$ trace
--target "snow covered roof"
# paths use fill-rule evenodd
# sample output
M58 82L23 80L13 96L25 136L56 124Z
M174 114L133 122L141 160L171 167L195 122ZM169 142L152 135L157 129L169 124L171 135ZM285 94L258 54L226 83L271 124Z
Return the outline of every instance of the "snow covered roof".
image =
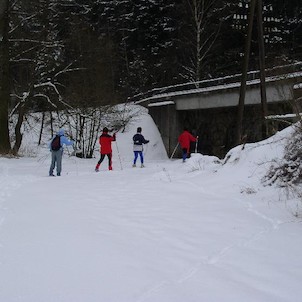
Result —
M176 103L173 101L162 101L164 102L159 102L148 104L148 107L165 106L168 105L173 105Z
M302 83L299 83L294 85L294 89L302 89Z
M177 97L175 96L180 96L194 94L208 92L212 92L235 88L239 88L241 86L241 82L233 82L235 83L230 83L213 86L177 91L172 91L164 93L156 93L154 90L154 94L148 97L140 99L141 100L134 102L137 104L143 103L147 101ZM302 77L302 72L300 71L298 72L284 74L276 76L266 77L266 82L273 82L282 80L286 79L290 79L300 77ZM260 83L260 79L255 79L253 80L247 81L247 85L249 86L256 85ZM173 86L170 86L169 89L173 88ZM176 84L175 89L177 86Z

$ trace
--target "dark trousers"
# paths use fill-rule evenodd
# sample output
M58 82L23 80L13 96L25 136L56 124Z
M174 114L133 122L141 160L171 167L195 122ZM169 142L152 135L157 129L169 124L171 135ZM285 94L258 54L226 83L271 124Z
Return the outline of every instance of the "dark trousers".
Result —
M182 155L183 161L185 161L189 154L188 153L188 149L186 148L182 148Z
M98 166L101 164L105 157L107 155L109 163L108 161L108 165L110 169L112 166L112 153L107 153L109 154L101 154L100 160L98 162Z

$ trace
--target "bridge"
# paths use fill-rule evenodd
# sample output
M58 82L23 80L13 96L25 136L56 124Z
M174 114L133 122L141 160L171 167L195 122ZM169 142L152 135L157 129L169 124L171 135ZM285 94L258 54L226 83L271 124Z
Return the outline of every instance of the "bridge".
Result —
M229 76L197 82L152 89L146 93L135 96L132 100L136 103L148 107L149 111L160 131L169 156L177 144L177 138L183 127L188 127L193 133L201 138L198 148L201 153L223 157L226 153L235 143L234 135L236 126L237 112L241 82L241 74ZM290 65L282 66L266 70L266 90L269 115L275 115L293 113L293 101L298 98L294 94L302 89L296 89L302 81L302 62ZM263 121L261 117L261 103L259 71L248 72L247 87L245 101L243 130L248 141L252 142L263 139L261 132ZM276 122L271 125L273 130L277 130L283 126ZM177 154L180 155L180 149Z

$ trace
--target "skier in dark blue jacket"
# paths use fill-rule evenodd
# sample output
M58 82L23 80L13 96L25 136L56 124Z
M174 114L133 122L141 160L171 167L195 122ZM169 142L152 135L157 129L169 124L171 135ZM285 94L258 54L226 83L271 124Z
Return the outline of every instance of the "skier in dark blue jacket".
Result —
M139 127L137 128L137 132L133 137L133 146L134 156L133 167L136 167L136 162L139 154L140 158L141 164L142 169L144 166L143 148L143 144L145 144L149 143L149 140L146 140L142 134L141 135L142 129L143 128Z

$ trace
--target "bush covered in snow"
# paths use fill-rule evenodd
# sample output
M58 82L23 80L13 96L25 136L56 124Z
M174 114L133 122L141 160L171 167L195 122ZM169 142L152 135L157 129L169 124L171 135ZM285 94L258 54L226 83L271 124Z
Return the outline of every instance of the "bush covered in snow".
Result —
M20 131L21 135L20 142L20 146L15 151L22 156L36 156L39 146L47 146L51 138L60 128L64 128L68 137L75 141L74 149L73 153L78 157L87 158L93 157L94 150L98 148L98 139L103 127L109 128L111 132L125 131L126 127L135 121L138 116L148 109L129 103L112 106L105 106L97 108L87 108L85 110L64 110L55 112L40 112L28 113L22 124ZM12 144L16 144L17 139L15 129L19 116L13 115L10 121L10 126L11 140ZM35 142L35 144L29 144L28 141Z
M287 143L285 146L283 159L279 160L273 160L272 164L268 172L263 179L264 185L269 185L276 184L281 187L286 187L300 182L302 175L302 129L300 121L294 127L294 131L292 135L287 139Z

